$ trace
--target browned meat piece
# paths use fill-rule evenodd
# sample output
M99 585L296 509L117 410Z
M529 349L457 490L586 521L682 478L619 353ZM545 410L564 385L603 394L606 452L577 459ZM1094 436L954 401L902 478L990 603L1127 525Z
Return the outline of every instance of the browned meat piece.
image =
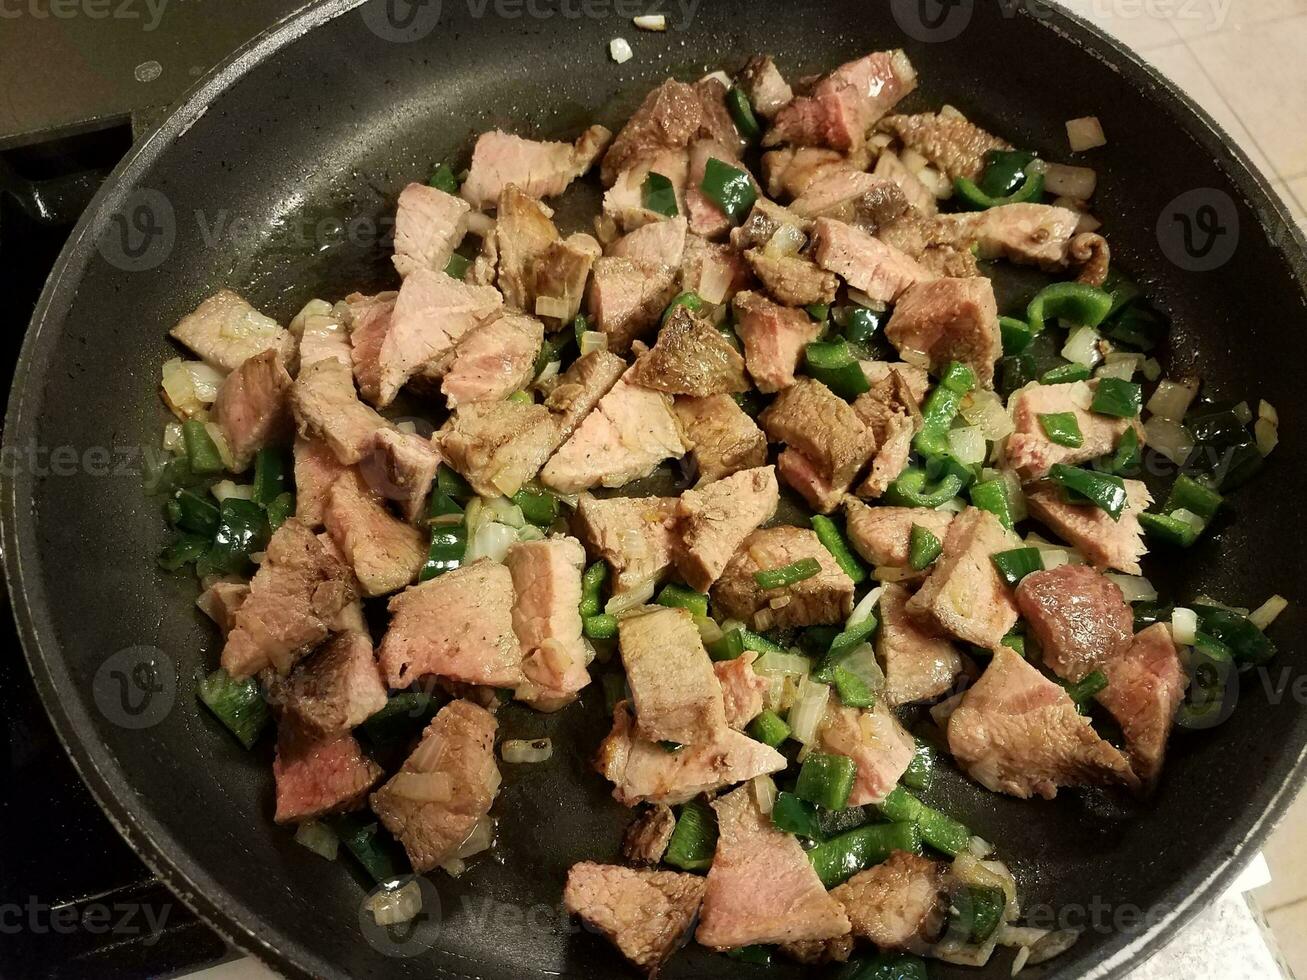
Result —
M415 269L443 270L467 231L469 205L464 200L425 184L409 183L399 195L396 212L393 263L402 278Z
M296 493L296 517L311 529L322 526L322 511L330 488L346 469L326 442L319 438L301 437L296 438L294 444L294 474Z
M1080 714L1064 688L1044 677L1032 664L1010 649L1000 646L979 681L965 693L960 703L950 716L947 731L950 753L969 775L991 791L1005 793L1025 799L1035 795L1051 800L1060 786L1122 784L1132 787L1138 783L1124 755L1096 734L1088 718Z
M825 940L807 940L781 944L778 948L784 954L797 962L808 965L822 965L832 963L846 963L855 949L855 936L851 933L837 938Z
M969 250L974 244L981 259L1005 258L1019 263L1036 265L1049 271L1059 271L1068 264L1070 243L1081 216L1069 209L1043 204L1017 203L992 208L982 212L942 215L935 219L932 235L934 243Z
M882 506L870 507L858 500L846 499L846 530L853 547L863 558L874 566L904 568L908 566L911 529L914 524L922 526L936 536L941 542L945 540L954 517L953 513L925 508Z
M551 243L536 260L533 267L534 284L532 291L535 315L541 318L549 329L556 330L571 322L579 314L593 262L603 253L599 243L591 236L577 232L564 240Z
M741 291L752 286L753 277L747 262L729 242L711 242L699 235L687 234L685 248L680 267L681 290L696 292L708 302L728 302Z
M641 812L628 827L623 839L623 855L630 864L653 866L661 862L675 827L676 818L671 808L663 804L656 804Z
M900 584L886 582L879 602L880 618L876 647L884 669L886 681L884 695L890 707L922 701L934 700L952 689L958 676L965 668L963 658L953 644L925 629L905 612L910 593Z
M332 739L353 729L387 704L387 692L374 659L372 641L365 632L348 631L337 634L297 665L283 681L274 681L269 690L269 700L280 708L282 718L301 732L316 740Z
M869 940L882 949L917 949L938 939L948 908L946 888L947 869L943 863L904 851L894 851L886 861L859 873L830 893L848 913L854 936Z
M766 151L762 158L764 174L766 178L768 194L774 197L798 197L822 174L835 170L864 171L871 157L865 149L857 150L847 156L834 150L815 147L788 147L784 149Z
M672 394L703 396L747 391L750 386L745 374L745 360L718 330L683 306L678 306L660 330L655 345L637 359L628 379L634 384Z
M802 310L777 305L760 294L746 291L737 295L733 303L736 319L736 331L743 344L746 364L757 388L764 393L775 392L792 385L806 344L816 340L821 331L821 325L815 322Z
M908 401L903 396L904 387L910 396L911 403L919 407L926 395L930 384L928 372L923 368L905 362L867 361L858 362L871 387L871 395L878 400L890 403L892 408L900 402L905 409ZM892 399L878 390L889 382L893 382Z
M1017 621L1018 613L1011 590L999 575L991 560L992 554L1016 547L1015 536L1006 530L990 512L971 507L954 519L943 541L943 551L920 590L908 601L908 613L943 633L992 650L1002 648L1001 640Z
M992 387L995 363L1002 353L997 307L992 284L987 277L977 276L968 278L943 278L910 286L901 296L885 329L885 336L898 350L925 353L930 359L931 369L940 373L953 361L961 362L973 369L981 387Z
M645 497L641 498L614 497L601 499L587 495L580 498L572 525L592 553L608 562L612 572L612 595L623 595L645 588L652 597L652 587L670 570L673 560L674 533L673 528L678 502L676 498Z
M401 387L416 374L437 367L441 369L459 340L474 327L496 317L504 304L499 292L492 287L468 285L439 271L415 269L404 280L391 315L390 325L382 341L378 357L379 376L377 404L389 405Z
M936 278L932 273L906 254L853 226L827 218L818 218L814 226L814 257L819 266L840 276L851 286L867 294L873 300L887 303L896 301L910 286Z
M669 266L656 266L645 262L615 257L601 257L595 261L586 299L587 307L597 329L608 335L608 348L615 353L626 353L633 340L642 337L658 324L663 312L677 292L677 270Z
M951 180L962 177L976 179L984 169L986 153L991 150L1010 149L1008 144L984 131L958 114L921 113L914 115L894 115L881 120L878 128L893 135L906 147L923 155Z
M752 945L835 938L848 933L851 923L841 907L826 891L796 837L775 828L770 818L759 810L751 788L746 785L711 803L718 816L720 837L707 882L696 940L703 945L720 950Z
M553 710L569 702L591 681L587 671L587 651L582 638L582 623L579 611L581 596L581 577L585 562L585 553L579 542L572 537L554 537L546 540L517 543L510 547L505 562L511 574L515 597L512 612L513 627L520 644L528 687L517 695L546 710Z
M872 387L853 402L853 409L873 433L877 447L871 470L858 488L858 495L875 498L881 496L907 465L911 451L912 440L922 423L919 406L927 384L927 376L924 370L909 365L867 361L860 364Z
M799 197L791 203L790 208L795 214L808 218L826 217L856 225L867 231L871 232L881 225L895 220L909 208L908 200L895 181L864 172L830 169L818 176Z
M1110 265L1110 249L1107 242L1100 234L1086 232L1076 235L1071 241L1068 248L1068 261L1081 267L1076 281L1101 288L1105 281Z
M764 708L766 695L770 688L770 681L754 672L752 666L758 655L752 651L747 651L732 660L714 663L713 667L723 692L727 724L734 729L743 730Z
M654 221L641 226L613 243L608 251L609 255L660 266L680 267L686 244L687 221L684 216L678 215L670 219Z
M787 306L803 306L833 302L839 282L833 274L820 269L808 258L799 256L771 255L760 249L751 249L743 254L754 274L776 301Z
M759 529L748 536L713 588L712 598L725 615L748 622L757 630L835 623L843 621L852 611L854 585L811 530L789 526ZM759 588L753 573L790 564L804 558L816 559L821 569L818 574L788 586L767 590Z
M433 482L441 458L431 442L416 434L387 428L376 431L372 453L360 463L360 470L367 485L371 490L397 505L404 516L411 524L417 522L424 512L424 504Z
M908 416L895 414L887 424L884 441L880 442L870 470L857 491L859 495L871 498L879 498L908 466L913 438L917 430L916 422Z
M346 298L351 317L350 340L353 371L360 395L371 403L378 403L380 395L380 352L385 337L389 330L395 303L398 293L392 291L370 296L352 294Z
M812 222L773 202L764 197L759 197L745 221L731 233L731 244L738 250L765 247L782 227L789 226L806 237L811 230ZM787 237L794 237L792 231L786 230Z
M1145 789L1151 789L1160 774L1167 740L1176 711L1183 698L1187 680L1168 626L1164 623L1155 623L1134 636L1130 645L1123 654L1102 664L1109 683L1096 697L1121 726L1132 768Z
M849 757L857 763L857 773L848 805L855 806L881 802L895 787L898 780L911 762L915 751L915 743L884 702L878 701L874 709L862 710L833 704L828 708L819 733L820 745L824 751Z
M732 226L731 220L712 198L701 189L708 161L713 158L737 170L748 170L731 148L710 139L700 139L691 144L686 192L686 214L690 232L708 239L718 239L728 234Z
M722 691L693 619L687 609L657 608L648 612L623 618L619 623L619 646L636 716L636 736L651 742L667 741L685 745L710 744L726 726Z
M647 802L674 805L686 802L703 792L713 792L725 786L750 780L756 776L780 771L786 767L785 757L770 747L730 728L723 728L712 742L700 745L687 745L673 753L663 746L633 736L633 721L627 702L623 701L614 709L614 727L601 745L596 762L597 771L615 784L613 797L628 807Z
M196 599L196 606L217 625L223 637L227 636L234 624L234 615L251 592L248 583L219 580L207 587Z
M324 359L301 371L292 388L291 402L301 435L314 435L324 440L341 464L352 465L360 461L371 448L376 431L390 424L373 409L358 400L351 371L335 359Z
M258 450L285 440L290 434L292 421L289 403L289 393L293 383L278 351L269 349L248 359L225 378L213 406L213 417L220 427L235 464L234 469L239 472L247 468Z
M268 350L279 351L284 364L293 364L296 348L296 338L270 318L262 314L234 292L223 288L205 300L171 329L170 335L191 350L212 367L224 371L233 371L249 358Z
M399 590L414 581L426 558L428 541L418 529L392 516L383 505L379 496L365 483L358 471L349 471L340 477L330 491L323 513L324 523L333 540L354 570L364 596L375 597Z
M627 168L622 169L603 198L602 217L596 219L596 228L610 222L619 229L630 231L647 224L667 220L664 215L644 207L643 185L651 172L666 178L670 182L680 216L686 213L685 193L688 176L689 156L688 150L683 147L654 150Z
M1113 568L1129 574L1140 574L1140 559L1147 551L1138 517L1153 500L1142 481L1125 480L1127 503L1118 520L1114 521L1108 513L1095 506L1068 503L1057 488L1040 484L1029 488L1025 495L1030 514L1083 554L1097 568Z
M291 332L299 334L298 362L300 371L319 360L330 358L336 359L348 367L352 367L352 350L347 320L352 314L339 312L321 300L313 300L291 322Z
M502 189L511 184L518 186L524 193L536 198L554 197L563 193L572 181L586 172L604 151L612 135L604 127L595 125L586 130L573 144L531 141L496 130L481 134L474 147L469 173L460 190L460 195L475 208L484 209L498 201Z
M1042 649L1044 664L1065 680L1078 681L1105 663L1118 657L1130 643L1133 633L1133 615L1116 583L1085 565L1063 565L1053 569L1037 571L1024 577L1016 590L1017 605Z
M773 125L762 140L766 147L785 143L804 146L828 146L841 151L848 151L861 146L869 130L905 96L916 88L917 74L906 55L900 50L873 53L841 66L817 83L808 95L797 96L777 112Z
M509 401L474 403L460 408L436 437L443 458L483 496L513 495L537 474L557 444L558 422L546 406Z
M681 438L680 428L669 395L633 384L629 370L599 401L596 407L542 469L540 479L547 487L563 493L574 493L597 486L617 487L650 474L665 459L682 457L687 450Z
M388 606L392 619L378 651L382 672L391 688L405 688L421 678L432 675L467 684L516 689L523 681L520 646L513 629L513 581L507 567L484 558L411 587L391 599Z
M796 383L780 393L759 419L770 440L787 444L790 461L779 465L781 475L817 509L825 513L833 510L876 448L874 435L849 404L820 382L801 377ZM805 464L795 469L792 454L800 454Z
M773 466L741 471L696 490L686 490L679 500L676 512L676 533L678 540L675 552L677 569L682 579L696 591L706 592L718 578L745 538L774 515L779 501L779 491Z
M350 569L327 552L309 528L293 518L285 522L271 537L264 560L250 583L250 594L233 616L233 626L221 651L221 666L235 679L253 676L271 665L282 676L327 637L329 622L356 597L349 585Z
M1142 440L1143 431L1137 419L1122 419L1087 411L1097 381L1048 385L1030 384L1013 395L1012 414L1015 430L1008 438L1005 451L1007 464L1025 481L1041 480L1055 463L1074 465L1111 453L1126 430L1134 427ZM1076 449L1051 442L1038 419L1041 413L1074 413L1082 438L1082 445Z
M455 700L446 705L426 727L420 743L396 774L371 796L371 806L385 827L401 841L415 872L428 872L445 860L465 841L477 823L487 815L502 782L494 756L495 718L488 711L467 700Z
M582 861L570 868L563 898L567 910L580 917L592 929L602 933L615 945L625 958L651 978L680 946L690 928L704 895L705 880L693 874L634 869Z
M934 195L911 170L906 167L895 153L884 150L878 157L873 174L877 177L894 182L902 192L906 201L922 215L929 217L937 212L937 202Z
M276 806L274 821L279 824L299 823L332 814L362 808L367 793L383 774L382 768L364 755L357 741L349 733L321 741L295 731L293 724L279 724L277 747L273 767L276 790Z
M530 313L534 310L534 266L550 246L561 239L552 219L552 210L514 185L508 185L499 193L494 234L498 259L498 286L507 306Z
M669 80L650 92L614 140L603 160L601 174L604 184L611 186L621 172L665 150L686 148L696 137L714 139L727 145L737 154L744 148L724 106L725 87L718 80L706 79L693 85Z
M794 93L769 55L757 55L750 59L736 77L736 83L747 96L755 112L764 119L772 119L781 108L792 100Z
M470 402L498 400L528 385L533 378L535 361L543 339L543 324L533 317L515 313L505 313L496 318L469 330L460 340L454 352L452 361L442 381L441 389L451 409Z
M684 433L684 440L692 451L698 474L698 487L740 470L761 465L766 461L767 449L766 438L756 424L729 395L715 395L705 398L676 398L674 407Z
M574 361L562 375L544 403L558 424L554 449L570 438L576 428L620 378L626 369L626 363L619 357L606 351L592 351Z

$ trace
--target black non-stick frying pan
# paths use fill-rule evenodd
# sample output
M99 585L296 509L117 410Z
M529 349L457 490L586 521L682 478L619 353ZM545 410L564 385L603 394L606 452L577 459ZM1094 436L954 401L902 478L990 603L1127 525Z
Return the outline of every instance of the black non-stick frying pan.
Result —
M647 89L670 74L689 79L769 50L791 76L827 68L871 49L904 46L924 79L909 107L948 102L1015 144L1066 160L1064 120L1098 114L1111 142L1088 158L1100 175L1096 202L1117 258L1174 322L1169 357L1174 371L1196 370L1220 396L1266 398L1280 408L1282 442L1260 479L1233 499L1234 515L1190 552L1158 554L1147 568L1166 594L1254 605L1274 591L1294 601L1275 629L1283 651L1265 674L1246 678L1234 717L1211 731L1177 733L1159 793L1139 807L1068 791L1052 802L1000 799L959 778L946 779L936 796L1011 861L1036 923L1085 927L1078 946L1030 976L1118 975L1162 944L1229 883L1292 797L1303 772L1307 711L1292 695L1304 622L1301 556L1307 551L1302 363L1307 258L1283 208L1214 123L1130 53L1079 21L1039 4L841 0L806 3L705 0L691 11L670 6L668 34L636 32L627 0L434 0L423 6L333 0L301 12L258 39L207 80L120 167L76 229L48 284L26 339L4 428L3 555L18 622L42 696L83 776L127 839L181 896L234 942L294 976L527 978L626 976L604 941L573 926L559 908L566 868L580 858L614 860L627 815L587 764L607 724L599 691L554 717L507 708L500 727L506 737L555 736L549 764L505 768L497 854L458 880L433 876L423 925L407 943L366 931L362 885L345 860L328 864L271 824L270 747L244 752L193 699L193 676L216 662L217 636L193 607L194 581L160 572L153 562L165 535L156 504L140 492L138 453L156 446L164 414L155 396L169 326L215 288L229 285L284 323L306 301L392 283L383 233L399 189L437 160L465 155L474 134L496 125L527 135L570 137L591 120L618 125ZM692 949L675 958L667 976L764 976L762 970ZM630 38L636 58L619 68L606 54L610 38ZM984 975L1006 976L1009 957L1000 953ZM935 976L978 974L936 965Z

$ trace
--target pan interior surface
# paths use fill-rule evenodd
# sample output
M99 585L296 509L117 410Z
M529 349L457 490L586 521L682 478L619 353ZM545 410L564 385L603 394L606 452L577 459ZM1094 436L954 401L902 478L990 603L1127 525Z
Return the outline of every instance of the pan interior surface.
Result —
M609 723L597 684L568 711L545 716L512 706L500 714L501 738L553 737L555 756L542 766L504 766L497 851L459 879L432 876L425 925L407 940L361 926L364 888L345 859L329 864L271 824L270 745L245 753L192 696L195 675L214 667L220 639L194 607L195 582L156 569L166 528L128 458L155 449L166 414L155 395L169 327L215 289L229 286L284 324L307 300L395 286L384 239L398 190L442 160L465 162L474 134L496 126L527 136L571 139L590 121L618 127L648 89L670 75L689 80L767 50L791 79L873 50L904 46L922 77L907 110L953 104L984 127L1051 160L1070 162L1064 120L1097 113L1111 141L1084 161L1099 173L1095 204L1117 261L1173 321L1169 358L1175 372L1197 371L1222 398L1266 398L1280 409L1282 442L1260 479L1236 498L1237 516L1188 552L1162 554L1145 568L1166 596L1210 595L1236 606L1254 606L1276 591L1292 602L1275 630L1284 651L1269 672L1274 683L1293 665L1291 637L1302 634L1304 526L1296 501L1306 480L1298 358L1304 317L1304 257L1264 189L1223 146L1223 138L1121 50L1060 14L1043 19L980 3L956 38L932 41L903 23L905 4L856 0L795 4L718 1L668 10L669 33L641 34L609 5L571 7L461 4L413 6L420 20L398 27L383 5L329 5L285 25L207 88L218 97L184 126L170 122L134 158L83 225L51 282L29 335L6 430L6 445L48 454L5 475L5 556L20 622L43 695L85 776L129 838L181 893L230 936L292 975L337 977L585 977L629 975L605 942L571 922L560 906L566 869L578 859L615 860L628 815L589 763ZM1216 731L1176 733L1160 791L1146 804L1127 808L1090 793L1028 803L995 796L960 778L944 778L931 797L991 842L1014 870L1034 925L1085 928L1072 952L1026 972L1033 977L1114 973L1158 945L1255 843L1296 785L1307 729L1300 705L1247 679L1236 714ZM1159 246L1158 221L1179 194L1200 189L1228 200L1237 221L1237 248L1219 269L1188 272ZM140 647L157 648L176 689L155 725L135 727L103 700L109 657ZM800 976L795 965L762 970L692 948L672 959L664 977ZM143 204L164 228L157 251L123 251L104 235ZM932 977L1007 976L1011 959L1000 953L984 972L932 963ZM609 38L630 38L636 58L618 67L607 56ZM58 468L48 453L66 446L79 462ZM439 12L424 36L421 10Z

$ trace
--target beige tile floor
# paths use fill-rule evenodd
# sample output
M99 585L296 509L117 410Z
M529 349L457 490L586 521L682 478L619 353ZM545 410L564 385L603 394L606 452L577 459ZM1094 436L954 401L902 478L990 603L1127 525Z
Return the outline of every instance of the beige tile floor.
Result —
M1165 73L1218 121L1268 178L1303 228L1307 231L1307 0L1063 0L1063 4L1117 35ZM1300 796L1264 849L1274 881L1254 893L1293 972L1307 979L1307 795Z

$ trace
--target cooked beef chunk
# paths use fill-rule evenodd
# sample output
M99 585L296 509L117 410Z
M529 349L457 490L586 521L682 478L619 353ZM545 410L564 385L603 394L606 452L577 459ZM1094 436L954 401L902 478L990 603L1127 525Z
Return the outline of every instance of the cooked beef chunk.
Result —
M384 292L371 297L352 293L345 301L350 312L351 325L350 329L351 359L355 381L363 398L376 405L380 397L380 354L383 342L390 328L397 292Z
M750 59L736 76L736 83L747 96L755 112L764 119L772 119L780 109L793 99L793 91L769 55L757 55Z
M273 768L276 790L275 822L281 824L298 823L361 808L367 793L383 774L381 767L365 756L353 735L345 734L325 739L317 739L297 731L291 723L279 723L277 745Z
M879 226L893 221L909 209L909 203L901 188L892 180L863 172L829 169L816 178L801 195L791 203L790 208L795 214L808 218L827 217L861 227L863 231L874 232Z
M608 336L608 349L616 353L625 353L633 341L649 333L658 323L666 307L677 293L677 270L670 266L654 265L643 261L607 256L596 259L587 293L587 308L597 329Z
M580 311L593 262L602 254L602 248L592 236L577 232L564 240L551 243L536 260L533 266L534 283L532 293L534 297L534 312L550 330L560 329L571 323Z
M1097 381L1049 385L1031 384L1012 395L1012 414L1015 430L1008 438L1005 451L1007 465L1015 470L1024 482L1044 478L1055 463L1074 465L1111 453L1126 430L1133 427L1142 439L1143 431L1137 419L1125 419L1094 413L1088 410ZM1081 446L1074 448L1051 442L1038 419L1042 413L1074 413L1082 438Z
M830 893L838 901L849 915L853 935L869 940L882 949L901 949L919 951L939 937L949 908L947 900L947 867L941 862L904 851L894 851L886 861L859 873Z
M861 146L869 130L905 96L916 88L917 74L906 55L900 50L873 53L841 66L817 83L808 95L797 96L777 112L773 125L762 140L766 147L785 143L804 146L827 146L844 152Z
M884 151L878 156L873 175L879 178L892 181L898 186L908 204L922 215L929 217L937 212L937 202L934 195L911 170L906 167L894 152Z
M793 384L806 344L816 340L821 332L821 325L815 322L802 310L777 305L758 293L745 291L736 296L733 305L736 317L736 331L743 343L746 364L757 388L764 393L776 392Z
M821 269L809 258L796 255L770 255L765 250L751 249L743 254L754 274L776 301L787 306L803 306L829 303L834 301L839 282L834 275Z
M612 134L602 126L590 126L573 144L531 141L496 130L481 134L474 148L469 172L460 189L460 195L475 208L483 209L497 202L503 189L510 184L518 186L523 192L537 198L553 197L561 194L578 177L587 172L609 143Z
M1141 574L1140 560L1147 551L1138 517L1153 500L1142 481L1125 480L1127 503L1118 520L1113 520L1108 513L1093 505L1068 503L1057 488L1040 484L1027 489L1025 495L1030 514L1083 554L1097 568L1111 568L1130 574Z
M559 241L560 236L552 220L553 211L515 185L507 185L499 195L496 214L495 239L497 258L497 283L507 306L529 313L534 311L535 265L551 245Z
M417 528L392 516L382 503L380 494L368 485L358 471L348 471L340 476L329 493L323 512L324 523L333 540L345 556L356 575L364 596L377 597L402 589L415 580L426 558L428 541Z
M921 525L943 542L954 517L952 513L923 508L884 506L870 507L855 499L847 499L846 504L846 527L849 538L856 551L872 565L905 568L909 565L909 548L912 525Z
M508 401L473 403L459 409L435 438L444 459L483 496L513 495L537 474L557 444L558 422L545 406Z
M683 745L703 745L712 743L726 725L722 690L693 619L687 610L678 608L656 608L650 611L625 617L619 623L619 646L636 717L636 737L652 742L671 742Z
M332 307L320 300L310 301L291 323L291 332L299 334L298 362L300 371L321 359L334 358L352 369L352 353L350 333L347 321L353 319L347 302L344 307Z
M980 680L966 692L948 721L947 732L950 752L966 772L988 789L1025 799L1035 794L1051 800L1059 787L1122 784L1133 787L1138 781L1120 752L1096 734L1088 718L1080 714L1063 687L1044 677L1032 664L1010 649L1000 646Z
M727 724L734 729L742 730L764 709L766 696L771 685L769 680L755 673L752 666L758 655L753 651L747 651L732 660L714 663L713 667L722 689L725 706Z
M406 520L415 524L423 515L425 502L435 477L441 457L430 441L414 433L385 428L375 432L372 452L360 463L360 470L367 485L371 490L397 505Z
M311 530L294 518L283 523L271 538L264 559L250 584L250 594L236 612L220 658L223 668L236 680L251 676L270 666L283 676L297 663L327 637L331 620L354 599L348 568L325 550Z
M781 474L817 510L827 513L835 509L852 482L876 449L874 435L849 404L832 392L826 385L809 378L802 378L783 391L761 415L760 420L771 441L784 443L789 447L777 463Z
M557 422L555 448L567 440L626 370L626 363L619 357L606 351L593 351L576 359L560 377L544 403Z
M1121 726L1132 768L1146 790L1155 785L1163 763L1166 742L1178 707L1183 698L1187 679L1168 625L1164 623L1155 623L1134 636L1124 653L1103 663L1103 670L1109 683L1096 697Z
M269 700L279 707L282 719L315 740L328 740L348 732L386 705L387 693L375 660L371 638L365 632L348 631L338 633L298 664L283 681L274 681L269 691Z
M1118 656L1129 646L1133 633L1133 615L1116 583L1085 565L1063 565L1052 569L1036 571L1025 576L1016 589L1017 604L1042 649L1044 664L1065 680L1077 681Z
M851 225L828 218L818 218L814 226L814 259L820 267L840 276L851 286L864 292L874 301L887 303L894 302L910 287L918 283L930 281L936 277L908 255Z
M680 268L686 245L687 221L685 217L678 215L669 219L651 222L641 226L613 243L608 250L609 255L657 266Z
M760 630L841 622L852 612L854 585L811 530L788 526L759 529L747 537L714 586L711 594L718 608L728 616L749 622L753 628ZM780 588L762 589L755 580L754 573L787 565L804 558L816 558L821 570L817 575Z
M534 364L543 339L543 324L533 317L510 312L472 328L462 337L454 351L453 359L442 381L441 389L451 410L469 402L498 400L530 384L534 374Z
M518 696L545 710L554 710L571 701L590 681L587 669L588 653L583 639L579 604L581 600L581 577L585 562L585 553L579 542L572 537L554 537L546 540L519 542L510 547L505 562L511 574L515 596L512 611L513 626L520 645L527 684Z
M719 239L729 234L733 222L716 202L701 189L709 159L714 159L737 170L748 171L731 147L712 139L700 139L691 144L686 192L686 213L690 232L708 239Z
M698 487L741 470L762 465L766 461L767 448L766 438L756 424L728 394L700 398L682 397L675 399L674 408L683 429L685 443L690 447L698 474Z
M293 382L285 368L280 352L270 349L247 359L226 378L213 405L213 416L222 431L237 472L245 470L259 450L285 440L291 432L292 420L289 401L289 395Z
M409 183L399 195L395 219L394 266L402 277L416 269L443 270L467 231L469 204L463 200L426 184Z
M798 197L818 178L828 172L840 170L864 172L871 156L863 147L847 155L834 150L815 147L790 147L783 149L766 151L763 155L762 162L768 193L773 197Z
M247 583L241 582L220 580L208 586L196 599L196 606L217 625L224 639L233 627L235 614L250 593L250 587Z
M706 592L719 577L746 537L774 515L780 498L774 467L760 467L743 471L709 484L698 490L686 490L677 504L675 562L681 578L696 591Z
M695 292L709 302L729 302L741 291L751 287L753 278L749 265L737 249L727 242L713 242L694 234L687 234L685 247L680 267L680 290Z
M293 364L296 347L295 337L272 319L262 314L234 292L223 288L205 300L171 329L170 336L182 343L212 367L225 371L233 371L249 358L268 350L279 351L284 364Z
M522 655L513 627L513 582L508 567L486 559L482 559L406 589L388 602L392 618L379 650L381 669L391 688L403 688L426 676L434 676L462 683L515 689L523 682Z
M633 806L646 802L674 805L685 802L704 792L713 792L723 787L785 769L786 758L775 750L733 729L723 728L712 742L700 745L687 745L676 751L633 735L634 724L629 706L623 701L615 707L613 729L601 745L596 762L596 770L616 785L612 796L624 805Z
M301 371L292 388L291 401L300 434L315 436L325 441L341 464L350 465L359 462L370 449L377 430L390 424L373 409L358 400L351 371L334 359L324 359Z
M905 387L913 405L920 406L926 395L930 384L929 375L924 368L904 362L872 361L860 361L860 366L871 387L870 393L876 400L890 402L891 398L878 389L890 382L893 382L892 395L893 402L904 403L902 407L907 407L903 392Z
M749 945L833 938L848 933L851 923L838 903L827 893L796 837L775 828L770 818L759 810L751 788L746 785L720 798L711 804L718 815L720 837L709 873L696 938L699 943L720 950Z
M913 285L902 294L885 329L885 336L898 350L924 353L929 357L932 370L942 373L953 360L972 368L981 387L992 387L995 363L1002 354L997 307L992 284L987 277L978 276L969 278L942 278Z
M705 886L704 879L692 874L634 869L582 861L570 868L563 898L567 910L583 919L589 927L604 934L628 960L648 976L654 976L684 941L701 903Z
M638 866L652 866L660 863L666 851L676 824L676 818L671 808L664 804L655 804L642 811L628 827L624 835L622 853L627 861Z
M646 588L652 597L652 587L670 570L673 560L674 524L678 503L676 498L646 497L621 497L597 498L586 495L579 500L574 519L574 530L587 545L591 552L609 563L612 574L612 592L615 597Z
M1078 213L1069 209L1043 204L1018 203L1000 206L983 211L937 216L931 231L931 242L959 249L970 249L974 244L980 257L988 259L1006 258L1019 263L1036 265L1049 271L1059 271L1068 265L1070 243L1081 218Z
M689 161L689 151L682 147L656 150L619 172L604 195L602 207L603 217L596 219L596 227L609 223L619 229L631 231L648 224L666 220L665 215L645 208L643 187L650 173L655 173L667 179L671 185L679 214L684 215L687 209L686 195Z
M725 88L717 79L705 79L695 85L669 80L650 92L614 140L603 160L601 174L605 185L612 185L620 173L665 150L685 149L696 137L715 139L730 147L737 154L744 148L724 106Z
M964 669L964 659L951 642L926 630L905 611L910 592L899 584L887 582L884 586L879 605L880 621L876 645L885 673L885 699L891 707L922 701L931 701L951 690L958 676Z
M885 703L879 700L873 709L864 710L837 705L829 706L818 735L823 751L849 757L857 763L857 774L847 805L854 806L881 802L894 788L915 754L915 743Z
M999 575L991 560L992 554L1016 547L1015 535L1007 531L991 513L971 506L954 519L943 541L943 551L920 589L907 604L908 613L941 632L973 644L993 650L1002 648L1001 640L1017 621L1018 613L1011 590Z
M985 155L989 150L1010 149L1009 145L974 125L959 114L923 113L914 115L894 115L881 120L878 128L893 135L906 147L924 156L951 180L963 177L974 179L980 176L985 166Z
M638 358L630 374L630 381L640 386L672 394L703 396L747 391L750 386L745 374L745 360L719 331L686 307L682 306L675 309L659 332L656 344Z
M502 782L494 756L495 718L489 712L467 700L455 700L443 707L423 732L421 741L396 774L371 796L371 805L385 827L400 840L416 873L428 872L450 857L489 811Z
M927 376L924 370L904 364L865 361L860 364L872 387L853 402L853 409L873 433L877 447L872 467L858 489L859 496L879 498L907 466L914 436L921 426L922 420L919 406L927 385Z

